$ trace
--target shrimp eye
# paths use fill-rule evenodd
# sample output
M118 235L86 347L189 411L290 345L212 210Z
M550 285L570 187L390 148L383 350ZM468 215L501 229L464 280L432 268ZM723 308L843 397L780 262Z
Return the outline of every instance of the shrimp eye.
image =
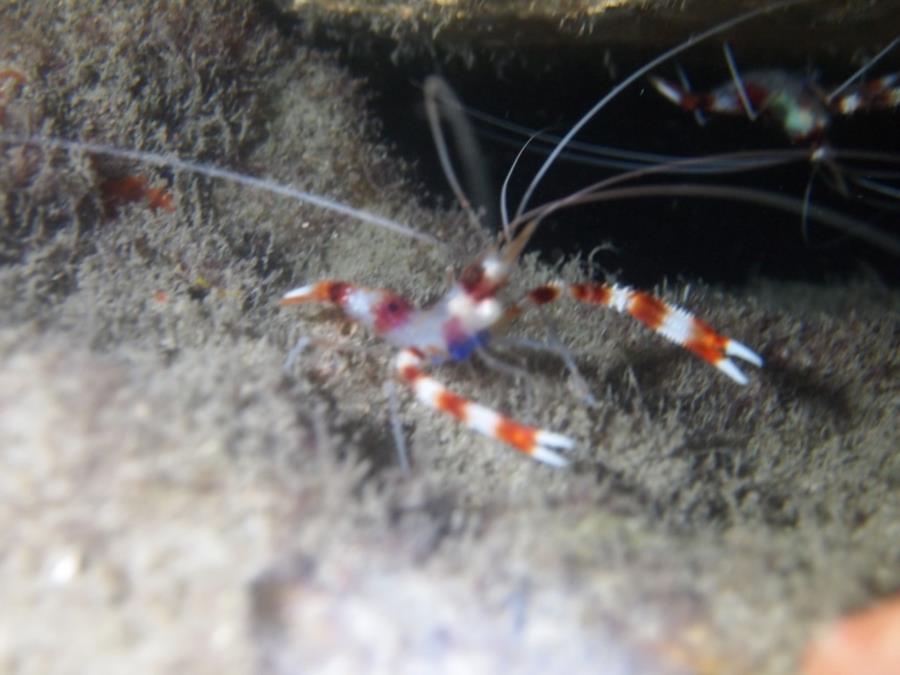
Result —
M481 283L484 277L484 269L480 263L473 263L464 269L459 278L460 285L469 293L474 293Z
M412 309L410 304L402 298L396 296L390 295L375 307L375 320L374 322L376 331L383 332L391 330L403 324L408 317Z

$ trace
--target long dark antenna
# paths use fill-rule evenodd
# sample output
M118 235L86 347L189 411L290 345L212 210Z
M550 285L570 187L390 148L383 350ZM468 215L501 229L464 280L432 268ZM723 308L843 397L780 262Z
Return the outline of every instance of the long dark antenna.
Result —
M459 203L465 209L473 223L481 224L476 209L484 209L489 224L494 227L498 222L497 205L484 164L484 158L463 104L443 78L434 75L427 78L424 86L426 111L434 143L445 176ZM449 122L468 182L468 186L474 197L474 206L462 188L453 167L441 122L442 118Z
M748 151L690 158L663 165L650 166L615 175L585 187L571 194L530 210L515 218L508 226L511 234L520 228L532 228L547 216L562 209L582 204L648 197L683 196L688 197L706 197L728 201L753 203L800 215L804 218L828 225L895 255L900 255L900 238L862 221L800 199L770 192L740 187L691 183L618 186L650 176L671 173L678 167L712 161L732 161L765 154L773 166L793 160L797 157L793 151L789 151L771 152Z

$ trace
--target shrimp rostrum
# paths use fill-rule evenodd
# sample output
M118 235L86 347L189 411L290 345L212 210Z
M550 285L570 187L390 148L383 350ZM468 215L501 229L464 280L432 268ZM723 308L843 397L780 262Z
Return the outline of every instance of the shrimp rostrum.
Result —
M329 303L400 350L393 363L398 379L410 386L419 402L453 417L472 430L498 440L539 461L560 468L570 463L560 452L573 448L576 441L560 433L524 424L504 414L456 394L426 372L429 368L446 362L464 360L483 347L529 307L545 305L566 295L583 304L604 306L630 315L658 334L690 351L717 368L740 385L749 380L732 359L739 359L760 367L763 359L744 344L723 335L686 310L643 292L618 284L553 282L533 288L517 301L506 303L500 298L521 253L543 217L562 204L558 203L527 212L506 226L506 245L487 252L466 267L444 296L432 306L421 310L391 290L360 287L342 280L326 280L295 288L281 297L282 306L313 302Z

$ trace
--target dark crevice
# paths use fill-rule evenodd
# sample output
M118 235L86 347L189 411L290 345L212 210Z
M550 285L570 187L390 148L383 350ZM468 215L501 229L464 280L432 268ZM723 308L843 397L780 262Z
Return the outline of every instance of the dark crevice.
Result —
M616 251L601 254L597 263L627 282L649 288L667 278L739 285L754 277L821 282L866 275L895 286L900 280L900 266L893 254L827 225L811 222L804 228L800 216L750 204L698 198L661 197L614 202L568 210L545 221L533 243L549 261L577 254L584 256L601 243L612 243ZM430 74L441 73L467 105L515 123L560 134L622 78L657 54L628 47L600 49L595 46L534 47L527 51L471 50L465 56L436 50L430 56L396 62L394 42L365 35L343 42L320 30L318 45L337 50L354 75L365 78L373 95L372 112L381 120L384 135L403 157L416 164L416 177L435 198L450 203L453 199L436 157L422 106L421 82ZM628 89L584 129L578 140L634 150L673 155L700 155L747 150L794 148L776 125L739 118L710 117L705 127L697 126L690 113L678 109L641 81ZM865 149L900 154L900 139L894 131L899 111L888 111L835 119L828 136L833 147ZM814 202L900 238L900 204L886 197L873 204L856 195L846 198L818 179L813 192ZM802 199L810 173L810 164L804 162L735 176L700 179L715 184L727 183ZM697 89L710 88L727 81L728 73L719 41L693 50L679 60ZM612 174L608 171L562 161L549 173L532 203L559 197ZM480 140L496 193L523 139L501 142L482 134ZM745 69L784 67L803 75L814 69L804 53L743 63L739 46L734 55ZM815 64L820 82L831 86L842 81L858 66L835 59ZM513 206L544 157L529 152L512 183ZM891 56L873 71L873 76L896 70L899 54ZM674 64L658 71L664 77L675 78ZM698 182L696 176L678 179L654 178L654 183L676 180ZM900 173L898 162L879 166Z

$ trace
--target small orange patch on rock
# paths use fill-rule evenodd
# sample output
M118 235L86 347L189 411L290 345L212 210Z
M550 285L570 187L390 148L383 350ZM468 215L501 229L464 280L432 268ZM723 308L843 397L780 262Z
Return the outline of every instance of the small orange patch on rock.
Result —
M103 198L104 209L110 218L123 204L145 201L152 211L161 208L168 212L174 212L175 208L172 198L168 191L162 188L150 188L147 177L139 175L130 175L122 178L107 179L100 186Z
M28 80L22 72L14 68L5 68L0 70L0 125L5 121L5 111L6 107L18 91Z
M679 672L683 671L699 675L720 675L724 673L743 673L752 672L738 662L735 656L728 656L721 652L716 642L716 631L704 620L698 620L672 628L670 637L664 641L651 643L649 647L650 653L664 665L675 668Z
M850 614L829 626L810 643L803 658L802 675L900 675L900 595L896 595L871 608Z

